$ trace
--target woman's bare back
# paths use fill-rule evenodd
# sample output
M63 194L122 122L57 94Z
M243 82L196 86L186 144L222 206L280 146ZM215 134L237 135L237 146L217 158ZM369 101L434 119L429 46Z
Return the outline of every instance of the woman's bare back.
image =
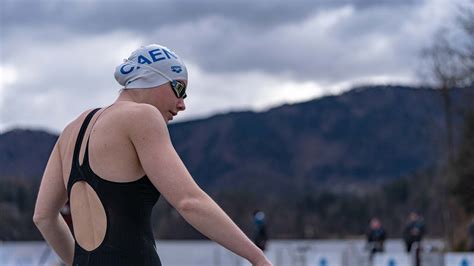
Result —
M107 108L99 110L92 118L83 139L79 155L79 163L83 164L87 141L89 138L89 163L93 172L103 179L114 182L134 182L145 175L133 146L127 135L126 126L126 110L134 103L118 103ZM99 197L91 186L84 181L79 181L73 185L70 195L71 212L76 240L80 246L86 250L90 251L98 247L103 241L107 228L107 220L106 213ZM71 171L74 150L79 131L89 110L68 125L60 137L60 151L63 168L63 179L66 187Z

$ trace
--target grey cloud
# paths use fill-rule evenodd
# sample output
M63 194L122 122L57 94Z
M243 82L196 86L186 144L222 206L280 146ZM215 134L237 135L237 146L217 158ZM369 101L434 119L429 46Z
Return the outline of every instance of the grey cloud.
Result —
M132 44L156 42L169 46L189 63L191 76L194 65L201 73L190 81L194 90L189 107L189 116L196 113L209 114L231 107L235 109L272 103L269 94L255 95L255 91L265 92L283 83L297 84L302 81L328 86L365 77L376 76L406 77L412 75L418 51L430 36L436 17L422 17L419 12L432 2L356 0L293 1L291 5L286 1L219 1L215 0L197 1L51 1L0 0L1 20L0 65L11 65L20 71L20 80L2 92L3 103L0 107L0 124L29 123L63 125L86 108L108 104L114 98L117 85L113 79L113 68L132 51L125 51ZM215 91L215 85L226 87Z
M355 0L351 1L337 0L298 0L289 2L281 0L275 1L266 0L262 1L243 0L239 1L218 1L214 0L194 1L175 1L171 0L163 1L142 0L136 1L93 1L27 0L5 0L1 2L2 8L2 26L8 31L20 26L26 26L45 27L53 25L60 25L72 31L87 33L99 33L117 30L139 31L143 33L149 32L150 28L172 26L195 21L204 18L216 16L261 28L270 28L276 25L304 20L315 11L347 5L352 5L357 8L368 8L384 6L396 6L411 5L417 2L413 0L388 0L384 1L370 0Z
M81 37L86 38L96 35L92 32L80 35L68 29L75 28L84 30L90 27L97 31L115 28L123 30L132 27L135 35L143 39L145 43L158 42L171 47L187 60L198 64L207 71L216 73L223 72L260 70L280 75L288 74L297 79L331 81L367 75L400 74L407 69L400 68L400 63L414 60L414 51L420 48L420 42L407 41L419 38L420 33L410 35L404 32L407 23L411 23L416 16L419 6L411 1L373 1L369 0L341 1L296 1L289 5L282 1L257 1L252 4L248 1L223 2L210 0L204 1L178 1L164 2L138 1L133 3L126 1L108 2L110 1L61 2L49 1L6 1L7 11L5 11L7 24L16 20L21 24L10 27L12 31L7 39L13 40L20 36L31 36L32 40L54 43L64 39ZM8 51L18 51L16 41L6 41L2 52L4 61L17 55ZM324 30L321 25L332 18L323 17L349 9L349 13ZM52 24L52 27L27 26L37 20ZM254 25L260 23L275 23L264 29ZM172 22L176 24L169 27L161 26L160 21L164 25ZM376 45L385 42L385 46L377 49ZM404 53L394 54L397 50L408 51ZM26 14L18 16L22 9ZM124 54L120 57L125 58L129 54Z
M11 1L6 1L5 21L10 31L7 39L15 39L17 35L31 35L33 40L41 40L53 43L59 39L75 38L74 30L85 31L81 36L88 38L102 31L123 31L128 29L147 43L158 42L166 45L179 52L182 57L198 64L209 72L223 72L259 70L277 74L289 74L298 79L312 80L316 79L328 81L371 74L396 73L400 71L399 63L414 56L406 53L395 56L393 52L396 48L412 51L418 48L395 37L416 38L403 33L405 23L410 23L416 14L418 4L411 0L397 1L353 0L294 1L291 5L286 1L217 1L213 0L199 1L134 1L73 1L69 2L57 1ZM321 30L319 25L304 25L310 20L328 13L335 12L344 8L351 8L353 12L325 30ZM16 44L12 42L6 42L4 60L17 55L7 52L15 50ZM373 49L375 43L386 42L386 47L377 50ZM41 27L41 23L53 25ZM125 58L129 54L124 54L120 57ZM22 16L17 15L24 12Z
M373 9L355 10L350 7L332 10L334 16L338 16L338 12L347 14L323 31L319 24L318 16L326 16L328 12L315 13L304 22L284 25L263 31L220 18L212 18L193 24L183 25L172 29L158 29L153 36L170 36L168 40L179 50L184 52L185 56L211 72L226 72L252 70L262 70L276 74L288 74L298 79L331 81L369 75L398 74L407 69L400 68L400 63L413 60L417 47L410 47L410 53L394 54L405 45L413 45L408 42L418 38L404 32L405 27L417 14L417 9L409 8L400 8L395 12L389 7ZM172 35L173 31L187 33L182 35ZM421 45L416 40L415 45Z

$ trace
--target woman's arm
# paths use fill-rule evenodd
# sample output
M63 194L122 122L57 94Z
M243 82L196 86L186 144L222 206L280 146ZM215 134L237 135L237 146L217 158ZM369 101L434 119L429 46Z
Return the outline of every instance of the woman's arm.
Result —
M271 265L261 250L255 246L252 242L224 212L194 181L179 157L172 145L165 122L160 112L151 106L143 106L133 114L133 124L130 128L130 137L136 150L143 168L152 182L171 205L176 208L183 218L204 235L237 254L247 259L254 265Z
M71 233L66 223L60 214L60 210L65 204L67 200L67 194L62 176L62 168L59 150L59 139L52 151L43 176L40 187L36 203L33 220L40 232L48 243L65 263L71 265L73 260L74 246L74 241Z

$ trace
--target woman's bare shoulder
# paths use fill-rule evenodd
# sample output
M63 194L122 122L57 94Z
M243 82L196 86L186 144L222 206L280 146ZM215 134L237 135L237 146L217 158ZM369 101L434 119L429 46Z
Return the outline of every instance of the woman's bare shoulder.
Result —
M77 133L78 129L84 120L88 113L89 113L94 109L88 109L82 113L66 125L62 132L60 133L58 141L61 143L62 142L70 138L71 134L75 132Z
M165 121L164 120L161 114L157 108L149 104L141 103L130 102L126 103L123 103L115 109L116 114L120 116L122 122L127 124L129 127L140 124L142 122L149 123L157 119Z
M127 114L128 115L133 116L138 114L153 113L159 113L158 109L155 107L149 104L143 103L129 102L125 102L127 103L121 103L118 107L119 110Z
M122 102L109 107L106 115L109 122L114 124L116 128L121 130L125 129L129 130L136 126L141 127L145 123L151 123L158 121L159 124L167 125L166 124L161 114L157 108L149 104L130 102ZM61 133L59 137L59 142L69 142L72 136L76 135L85 118L93 109L89 109L82 113L69 123L66 126Z
M117 107L115 112L119 119L114 119L118 128L127 135L130 139L142 138L145 134L147 138L151 137L150 133L157 134L168 134L167 125L160 111L153 105L141 103L132 103L124 103Z

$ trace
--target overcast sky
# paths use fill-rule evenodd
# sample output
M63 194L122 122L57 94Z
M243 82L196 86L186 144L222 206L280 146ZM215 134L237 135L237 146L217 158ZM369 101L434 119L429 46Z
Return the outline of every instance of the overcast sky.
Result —
M0 32L0 132L16 127L40 128L59 133L67 123L86 109L109 105L117 97L120 86L113 77L115 66L141 45L156 43L168 46L185 60L189 74L187 110L179 115L178 122L234 110L264 110L277 105L308 100L324 95L340 93L358 84L416 84L420 81L417 74L420 64L420 50L431 43L434 32L442 26L451 23L456 12L456 6L469 0L354 0L350 1L334 0L280 1L260 0L199 0L140 1L84 0L0 0L1 23Z

